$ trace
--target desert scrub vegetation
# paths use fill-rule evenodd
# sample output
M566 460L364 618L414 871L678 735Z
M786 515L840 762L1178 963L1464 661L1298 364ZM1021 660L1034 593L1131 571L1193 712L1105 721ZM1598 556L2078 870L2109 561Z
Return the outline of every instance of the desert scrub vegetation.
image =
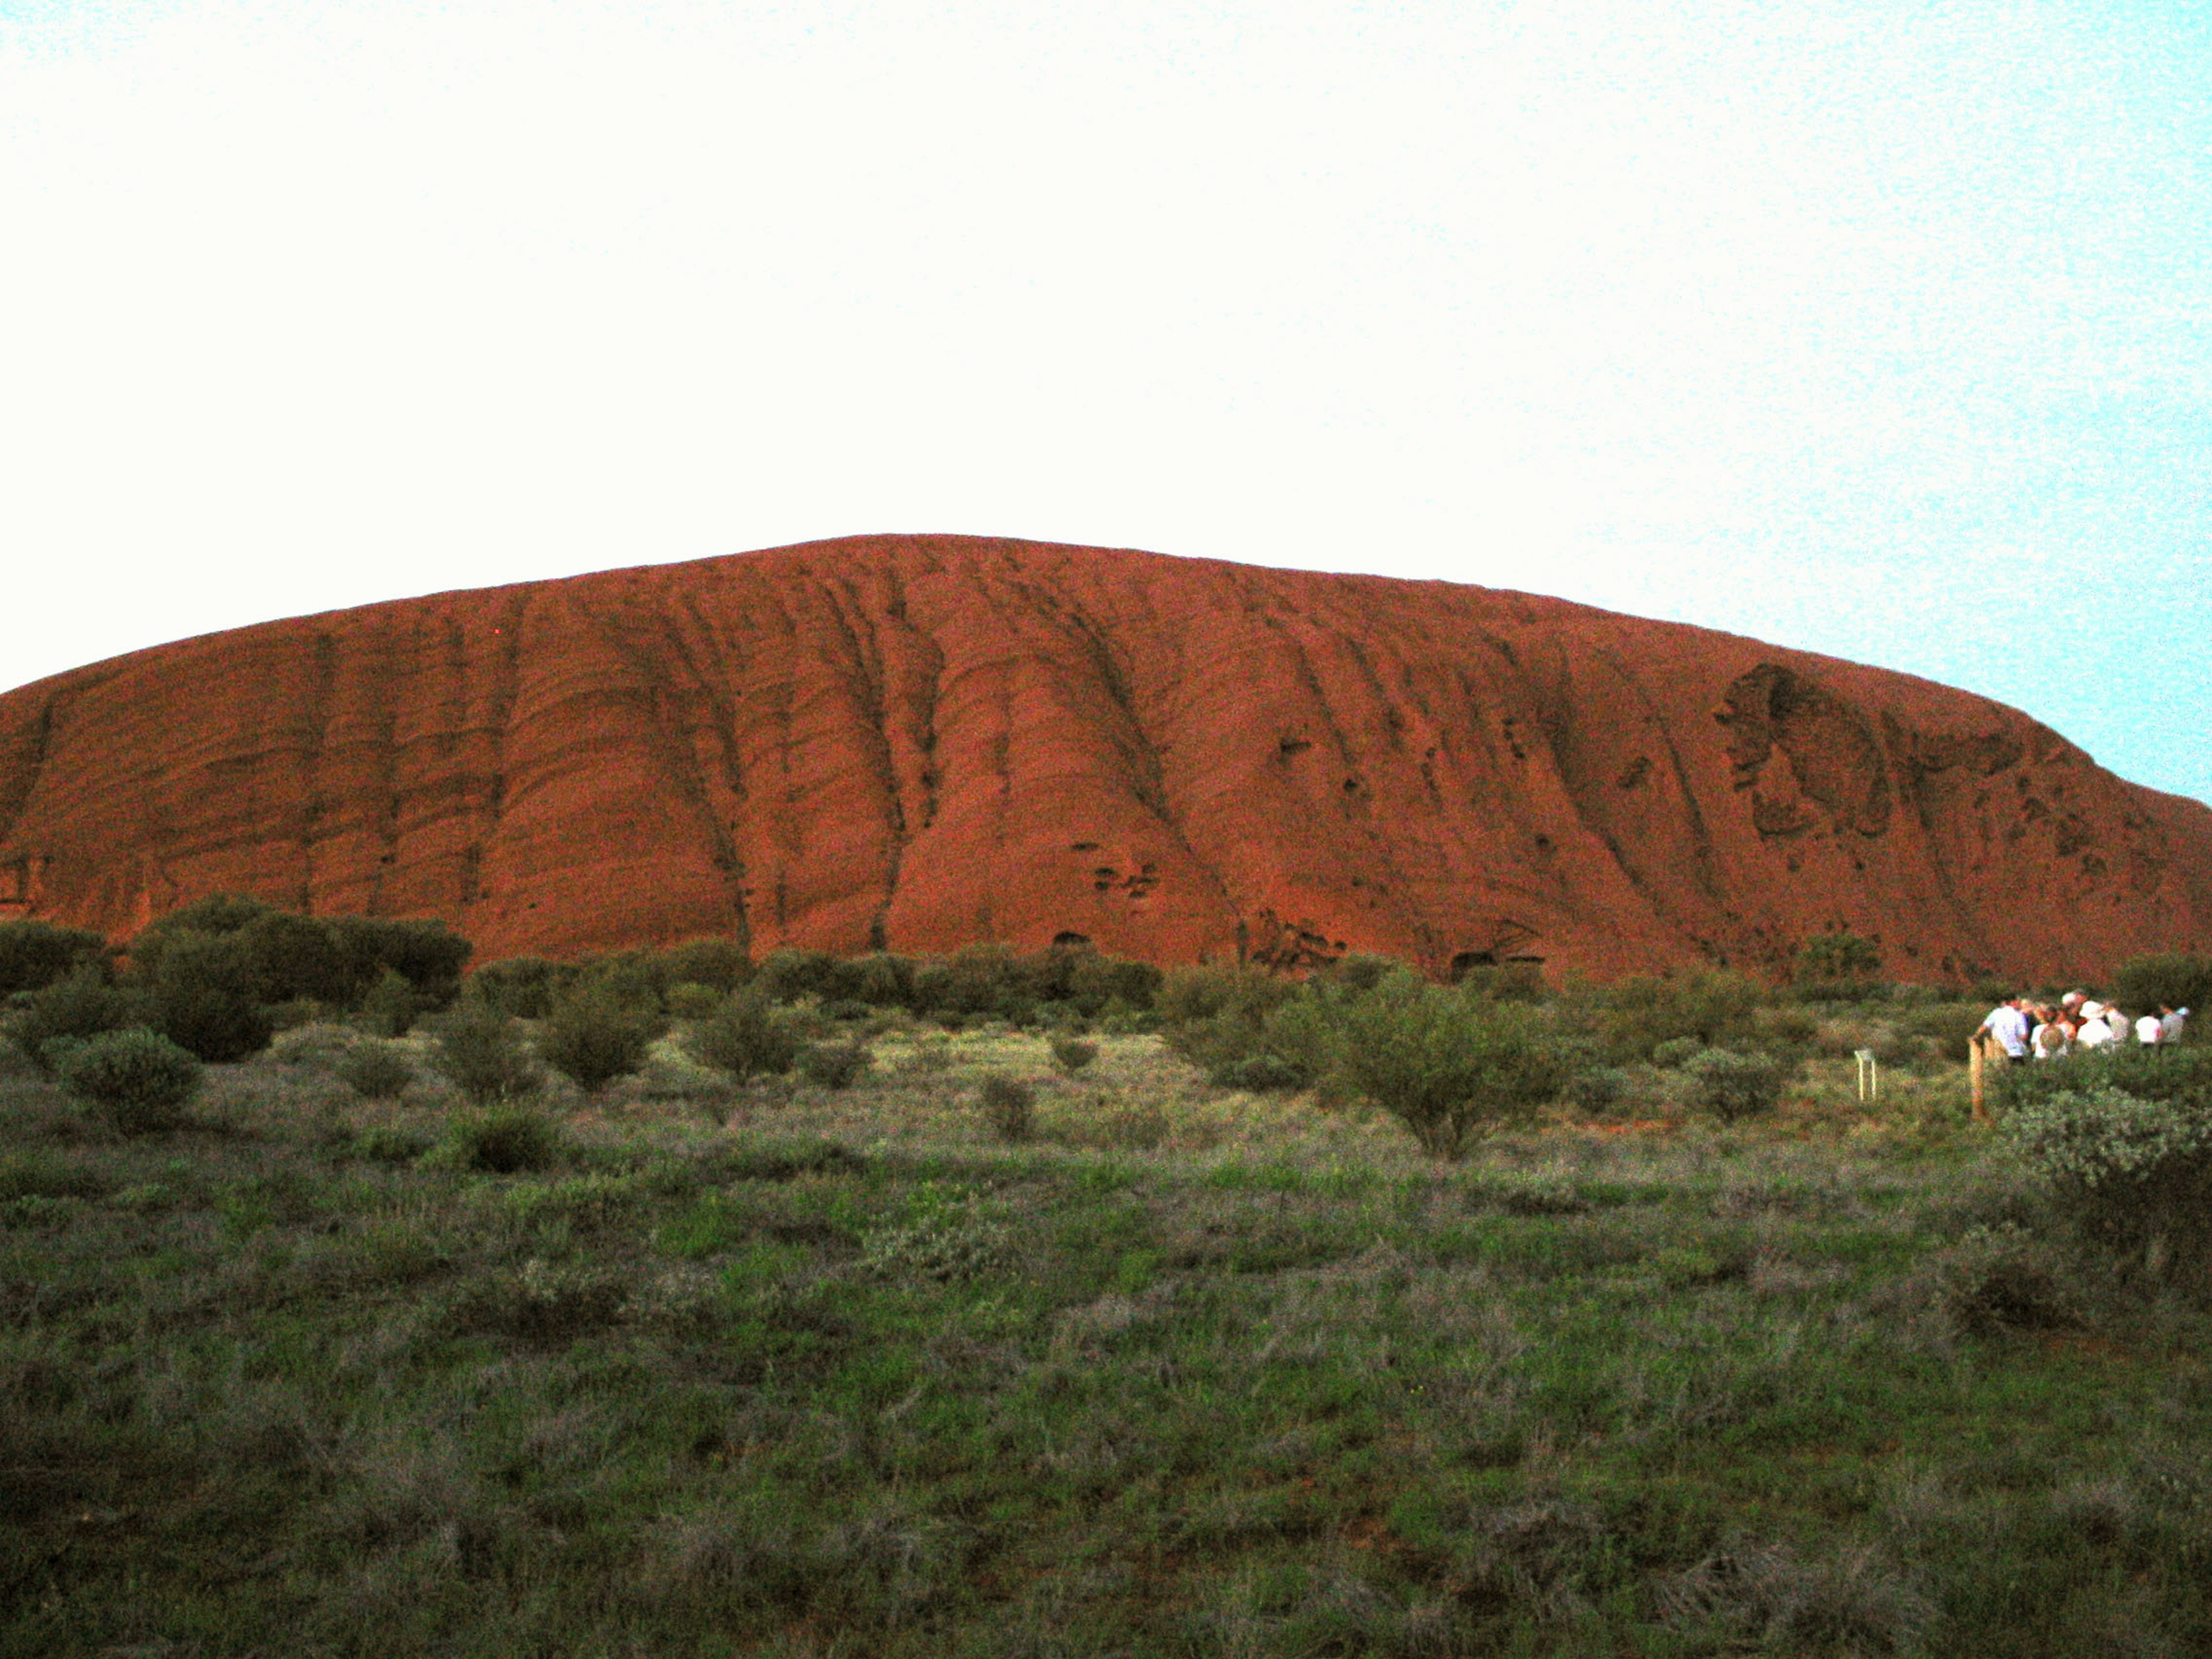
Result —
M1775 1104L1730 1121L1695 1103L1693 1067L1579 1061L1542 1000L1477 994L1468 1005L1560 1066L1550 1103L1515 1106L1440 1158L1346 1072L1339 1095L1222 1088L1152 1034L1097 1032L1093 1060L1069 1074L1047 1026L836 1018L813 995L753 1006L874 1057L866 1087L831 1089L788 1070L690 1070L675 1038L589 1098L557 1076L474 1101L431 1062L431 1033L392 1041L416 1073L400 1095L371 1098L334 1071L367 1040L302 1025L264 1058L207 1066L189 1117L127 1136L27 1059L0 1070L0 1652L1310 1655L2192 1652L2212 1645L2212 1401L2205 1311L2179 1277L2080 1223L2075 1139L2042 1163L2027 1096L1999 1135L1972 1130L1954 1076L1906 1076L1877 1109L1856 1100L1850 1066L1808 1044ZM2083 1085L2186 1106L2192 1052L2146 1080L2121 1066ZM1328 993L1375 1022L1415 992L1382 972ZM536 1023L478 996L502 1039L528 1042ZM2137 1178L2141 1136L2086 1139ZM1558 1094L1602 1070L1588 1113Z
M1809 977L1783 993L1726 976L1552 990L1506 969L1443 988L1360 959L1297 985L1212 969L1161 977L1074 951L850 959L699 948L413 980L390 963L258 1007L276 1035L269 1050L199 1068L187 1109L125 1127L71 1077L77 1045L154 1029L151 985L83 942L24 951L0 1073L0 1653L928 1655L2014 1654L2212 1651L2212 1380L2201 1241L2204 1048L2009 1071L1992 1134L1972 1127L1953 1035L1971 1009L1929 994ZM594 1085L548 1061L556 1009L633 1009L659 1030ZM252 990L301 992L313 940L273 925L252 936L295 974ZM1883 1043L1881 1101L1858 1100L1851 1051ZM825 1047L859 1054L855 1087L797 1065Z

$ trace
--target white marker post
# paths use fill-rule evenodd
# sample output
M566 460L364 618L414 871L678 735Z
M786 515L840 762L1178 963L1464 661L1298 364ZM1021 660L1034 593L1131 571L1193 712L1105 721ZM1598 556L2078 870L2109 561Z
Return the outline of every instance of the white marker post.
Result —
M1854 1050L1857 1066L1858 1096L1862 1103L1878 1103L1879 1096L1878 1063L1875 1051L1866 1048Z

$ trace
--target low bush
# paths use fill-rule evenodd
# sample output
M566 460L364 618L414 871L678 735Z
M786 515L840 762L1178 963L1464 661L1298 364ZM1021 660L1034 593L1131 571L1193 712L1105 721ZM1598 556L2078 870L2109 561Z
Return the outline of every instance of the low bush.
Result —
M518 1099L535 1092L544 1083L544 1073L513 1019L483 1001L465 1001L436 1024L434 1037L431 1064L471 1101L479 1104Z
M656 1012L637 1001L619 996L609 987L588 981L556 1000L538 1034L538 1045L542 1059L589 1092L594 1092L616 1078L635 1073L642 1064L662 1024Z
M423 994L396 969L386 969L362 997L354 1018L360 1028L382 1038L395 1039L407 1035L428 1005Z
M495 1174L509 1174L550 1169L563 1161L567 1151L558 1126L543 1111L524 1105L505 1105L483 1111L457 1115L449 1123L444 1136L422 1156L425 1167Z
M1054 1064L1065 1075L1073 1076L1083 1071L1095 1062L1099 1052L1097 1043L1066 1036L1056 1036L1051 1040L1049 1047Z
M1569 1104L1590 1116L1601 1116L1618 1109L1630 1094L1632 1079L1623 1068L1601 1066L1582 1071L1569 1079L1563 1095Z
M979 1086L979 1103L981 1113L993 1134L1001 1140L1013 1145L1028 1140L1033 1133L1035 1091L1026 1082L1000 1073L984 1076Z
M64 1039L53 1046L55 1074L64 1087L88 1102L105 1121L125 1133L154 1133L176 1127L183 1120L183 1109L202 1085L202 1065L192 1054L152 1030L133 1029L97 1035L88 1039Z
M14 1021L15 1040L38 1065L47 1066L46 1047L57 1038L88 1039L103 1033L149 1024L154 1012L143 995L113 986L98 966L87 966L33 994Z
M820 1087L834 1091L844 1090L856 1081L869 1067L872 1055L865 1044L854 1042L823 1042L810 1045L799 1054L798 1067L806 1080Z
M698 1063L743 1082L757 1076L780 1074L791 1069L799 1046L762 989L750 988L723 1004L714 1014L696 1024L684 1042L686 1052Z
M356 1043L331 1065L332 1073L365 1098L375 1100L397 1099L416 1079L416 1066L398 1045L372 1037Z
M101 933L34 921L0 922L0 1000L18 994L39 992L87 968L97 968L106 960L108 946Z
M2112 1254L2124 1267L2197 1284L2212 1256L2212 1113L2194 1102L2144 1099L2109 1085L2055 1092L2019 1106L2003 1118L2002 1133L2088 1241Z
M1696 1046L1684 1054L1713 1047L1749 1047L1757 1035L1757 1012L1776 1000L1771 989L1744 975L1722 970L1701 970L1679 975L1631 977L1600 988L1571 981L1561 997L1571 1025L1587 1034L1601 1060L1619 1065L1650 1060L1664 1066L1656 1051L1663 1044L1694 1038Z
M727 994L708 986L693 981L681 981L671 986L665 998L668 1012L674 1018L696 1020L712 1017L722 1006Z
M1729 1122L1771 1111L1779 1103L1784 1079L1782 1066L1769 1055L1741 1053L1712 1048L1691 1057L1681 1067L1693 1105Z

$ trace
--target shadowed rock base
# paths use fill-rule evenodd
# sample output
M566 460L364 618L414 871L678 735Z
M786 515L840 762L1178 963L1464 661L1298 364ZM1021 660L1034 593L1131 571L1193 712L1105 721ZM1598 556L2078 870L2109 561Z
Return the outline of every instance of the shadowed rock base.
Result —
M361 608L210 635L99 664L0 696L0 911L127 932L198 896L240 890L307 911L445 916L492 956L568 952L733 933L757 954L779 945L932 952L992 939L1032 950L1058 940L1167 963L1243 957L1289 968L1363 950L1412 957L1434 971L1519 959L1604 975L1704 962L1771 968L1808 935L1840 927L1877 939L1899 977L2091 975L2135 952L2212 943L2212 809L2124 783L2021 713L1917 679L1708 632L1506 592L965 537L873 537Z

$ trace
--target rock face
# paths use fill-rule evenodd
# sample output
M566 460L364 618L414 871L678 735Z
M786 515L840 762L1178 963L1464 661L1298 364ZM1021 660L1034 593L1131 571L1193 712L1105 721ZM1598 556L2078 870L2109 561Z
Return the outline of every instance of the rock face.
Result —
M1603 975L1709 961L1771 968L1810 935L1840 927L1878 940L1899 977L2091 975L2136 951L2212 944L2212 809L2121 782L2055 733L2005 707L1914 678L1714 634L1510 592L981 538L883 536L384 605L213 635L94 665L0 696L0 912L127 933L196 896L244 890L301 910L445 916L497 957L736 934L757 954L779 945L932 952L989 939L1031 949L1070 938L1162 963L1243 956L1288 968L1365 949L1430 967L1525 958Z

